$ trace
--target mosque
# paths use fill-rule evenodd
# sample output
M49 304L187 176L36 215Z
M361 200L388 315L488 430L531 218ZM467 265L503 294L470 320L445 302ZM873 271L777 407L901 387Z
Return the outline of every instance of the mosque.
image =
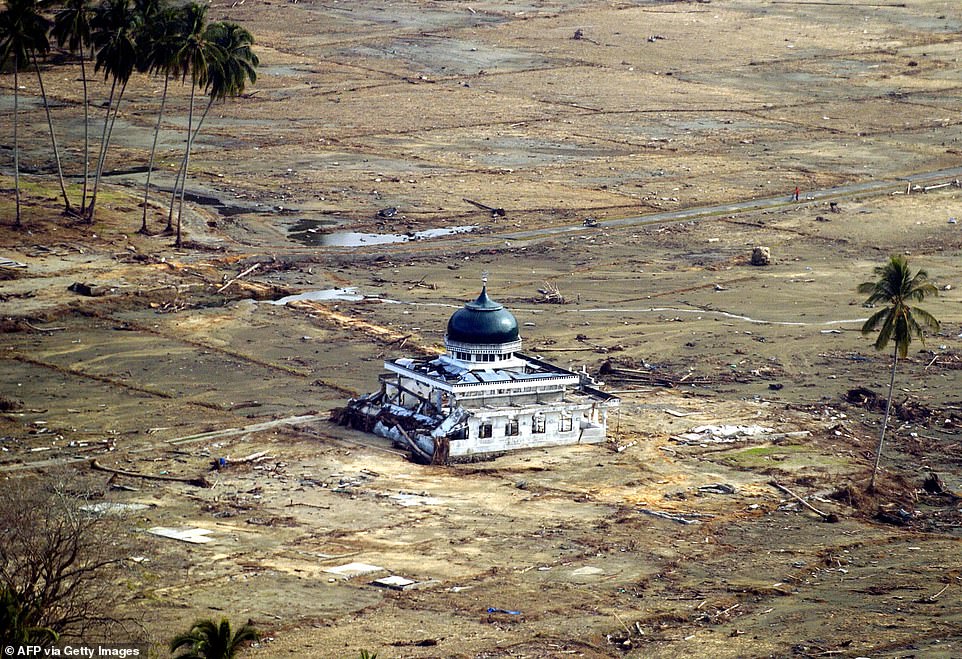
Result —
M567 370L521 352L522 342L517 321L511 312L489 297L485 281L479 296L456 311L449 319L444 339L445 353L434 358L401 358L385 361L379 391L353 399L337 415L341 423L386 437L411 450L418 460L439 464L471 460L516 449L602 442L606 437L609 411L619 406L619 398L604 392L587 373Z

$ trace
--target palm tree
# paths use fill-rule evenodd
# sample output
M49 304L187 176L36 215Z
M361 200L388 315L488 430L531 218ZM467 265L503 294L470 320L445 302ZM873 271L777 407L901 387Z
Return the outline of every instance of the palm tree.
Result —
M17 646L36 645L44 647L50 646L58 640L59 635L50 628L37 626L35 622L37 611L23 602L23 598L11 587L5 585L0 587L0 643L4 646Z
M32 20L35 25L35 36L30 53L37 77L48 127L61 192L66 214L72 214L72 207L67 194L63 173L63 169L47 96L39 61L41 56L45 56L49 52L50 46L47 35L53 23L40 13L41 2L33 1L35 15Z
M252 84L256 81L256 68L259 63L258 57L252 50L254 39L250 32L239 25L231 22L217 22L208 26L204 36L206 41L214 46L212 50L215 56L208 62L204 83L207 89L209 100L193 134L189 139L182 168L183 176L177 226L177 245L181 245L181 222L190 152L194 140L215 101L242 94L249 79Z
M66 0L64 6L56 13L51 33L60 47L67 46L70 51L78 54L80 59L84 114L83 185L79 212L82 216L86 210L89 173L89 97L87 83L86 58L91 46L91 20L93 16L93 9L88 0Z
M15 228L22 228L20 179L19 170L19 70L30 61L31 53L49 48L46 36L47 22L38 12L36 0L8 0L5 8L0 14L0 66L5 66L8 62L12 62L14 77L14 118L13 137L15 192Z
M243 645L250 641L256 641L260 635L250 622L244 625L232 635L230 623L224 618L218 625L209 619L196 621L188 632L177 636L170 641L169 648L172 653L183 650L175 659L231 659L235 657Z
M898 360L907 356L909 346L914 338L919 338L924 345L924 331L938 332L940 327L939 321L924 309L910 305L912 301L922 302L929 295L936 296L939 290L929 281L927 272L921 269L913 275L905 258L894 254L886 265L876 267L874 272L880 279L863 283L858 286L858 293L870 294L864 305L883 303L887 305L866 320L861 329L864 335L880 329L874 345L876 350L884 350L891 340L894 344L894 349L887 403L876 452L874 466L868 489L873 492L894 394L894 382Z
M141 48L142 59L138 66L142 71L162 74L164 78L163 90L157 118L149 160L144 195L142 222L139 233L149 235L147 223L150 183L155 157L158 139L167 98L170 78L179 72L178 50L184 37L184 13L180 8L161 7L153 0L148 0L141 11L146 14L150 11L149 20L145 22L145 28L141 33Z
M191 84L185 153L180 172L175 180L168 217L167 231L171 229L174 207L176 203L180 176L186 174L186 164L189 160L189 156L192 140L194 102L196 89L206 84L208 68L211 62L220 56L219 49L206 38L206 22L207 6L194 3L184 6L184 27L183 40L176 56L177 65L183 81L190 75ZM179 218L175 245L180 246L182 242Z
M99 159L95 172L94 188L91 195L87 216L88 223L93 223L97 195L104 167L112 130L118 114L124 91L137 61L137 32L139 25L138 17L131 7L130 0L104 0L97 9L91 23L93 43L97 49L95 71L104 70L105 80L112 80L102 134Z

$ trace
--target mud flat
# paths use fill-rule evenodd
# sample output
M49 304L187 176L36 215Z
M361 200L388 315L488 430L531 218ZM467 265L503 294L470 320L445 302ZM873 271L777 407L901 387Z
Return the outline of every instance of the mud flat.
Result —
M195 156L187 249L173 249L169 237L140 237L135 163L145 159L157 81L133 80L106 206L93 230L56 217L54 183L30 175L25 234L0 227L0 254L28 267L0 269L0 355L3 359L0 469L10 478L65 470L103 490L111 475L90 467L209 480L212 488L116 474L104 500L147 505L127 520L146 557L129 574L153 644L200 617L252 619L267 635L250 656L356 657L362 647L385 657L959 656L960 543L962 339L960 302L962 189L950 184L923 194L869 184L958 167L960 12L955 3L809 5L804 3L495 3L450 6L251 2L213 5L211 15L242 21L257 35L263 67L253 96L217 108ZM624 400L607 445L521 452L471 466L421 467L376 437L343 430L325 419L350 396L375 389L383 359L438 347L451 312L475 296L486 270L492 295L517 315L526 352L600 375ZM879 495L864 495L882 414L858 387L884 395L890 361L857 331L868 314L854 288L895 252L926 269L943 291L923 306L943 322L941 334L914 345L896 380L901 413L891 428ZM296 240L310 230L408 237L345 247ZM187 100L181 89L164 132L165 172L174 167ZM25 158L42 165L42 110L29 107ZM202 528L210 542L191 543L147 532L157 528ZM690 436L698 426L764 427L760 434ZM772 249L772 265L753 268L748 257L758 244ZM401 590L370 584L387 576L405 577L416 587ZM548 282L567 302L551 305L538 290ZM336 569L353 562L380 568L353 576ZM765 204L716 212L695 210L766 199ZM75 82L65 77L49 87L67 99ZM925 491L929 474L939 474L947 493ZM623 222L689 208L692 216ZM160 229L165 211L159 197L150 224ZM75 281L90 284L96 296L67 291ZM465 202L465 198L506 210L501 217ZM829 524L777 484L837 521ZM80 111L70 104L54 112L60 121Z

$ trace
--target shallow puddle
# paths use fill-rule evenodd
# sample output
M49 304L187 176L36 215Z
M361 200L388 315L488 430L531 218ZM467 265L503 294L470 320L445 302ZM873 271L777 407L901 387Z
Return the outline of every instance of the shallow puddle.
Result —
M289 302L298 301L326 301L330 300L359 301L365 298L363 295L357 293L355 288L350 287L348 288L339 288L310 291L303 293L284 297L277 300L269 300L265 303L276 305L285 305Z
M402 234L394 233L370 233L347 231L323 232L322 227L327 223L305 219L297 222L288 232L289 238L306 245L336 247L353 247L371 245L399 243L436 238L457 234L472 232L477 229L477 225L469 225L446 227Z

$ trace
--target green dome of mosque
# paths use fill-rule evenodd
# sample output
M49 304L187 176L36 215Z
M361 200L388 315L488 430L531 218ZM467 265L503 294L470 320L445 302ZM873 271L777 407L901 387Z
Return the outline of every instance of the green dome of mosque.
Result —
M486 345L511 343L519 340L519 330L516 318L500 304L488 298L485 286L477 299L466 304L452 315L448 322L446 340L464 344Z

